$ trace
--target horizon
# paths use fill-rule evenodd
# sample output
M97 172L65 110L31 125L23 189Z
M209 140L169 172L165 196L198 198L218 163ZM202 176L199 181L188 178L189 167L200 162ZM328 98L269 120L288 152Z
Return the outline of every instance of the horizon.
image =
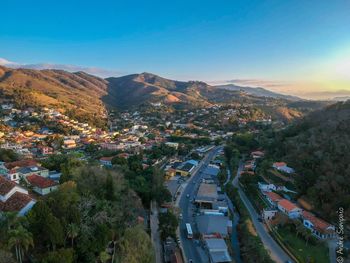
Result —
M27 67L35 69L56 68L74 71L78 69L97 76L119 76L141 72L151 72L166 78L180 80L199 80L211 83L232 83L240 86L261 87L280 93L312 98L315 94L326 93L336 97L338 93L350 91L350 31L348 27L350 23L350 3L346 1L318 1L317 5L300 1L291 3L271 1L263 3L257 0L249 2L241 1L226 1L220 5L212 5L209 1L193 2L180 1L169 6L155 0L153 5L140 2L136 5L108 1L103 5L71 3L65 1L47 6L41 1L16 5L16 1L6 1L2 4L4 25L0 30L0 65L12 67ZM13 19L13 10L16 10L17 18Z

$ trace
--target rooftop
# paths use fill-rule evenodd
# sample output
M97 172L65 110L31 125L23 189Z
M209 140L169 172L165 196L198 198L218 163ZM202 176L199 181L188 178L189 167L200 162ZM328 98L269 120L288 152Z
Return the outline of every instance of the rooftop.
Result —
M58 184L54 181L50 179L40 176L36 174L33 174L27 177L26 178L30 184L36 187L42 188L46 188L57 185Z
M5 195L11 191L16 185L17 184L1 176L0 177L0 195L4 196Z
M29 195L23 193L17 192L16 191L6 202L2 203L0 201L0 210L3 211L7 212L12 211L19 211L24 208L27 204L33 200Z
M217 191L217 186L218 185L214 184L201 183L199 187L198 194L197 193L197 198L201 199L199 198L205 197L210 198L217 199L218 196Z
M293 203L286 199L283 199L279 201L278 204L279 205L286 209L289 212L295 210L293 209L297 209L300 208Z

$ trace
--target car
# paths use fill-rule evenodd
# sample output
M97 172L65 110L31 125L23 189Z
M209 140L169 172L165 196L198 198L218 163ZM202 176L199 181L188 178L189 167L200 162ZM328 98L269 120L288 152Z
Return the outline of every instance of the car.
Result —
M188 198L191 196L188 194L185 196Z
M183 219L183 216L181 212L179 215L179 219Z

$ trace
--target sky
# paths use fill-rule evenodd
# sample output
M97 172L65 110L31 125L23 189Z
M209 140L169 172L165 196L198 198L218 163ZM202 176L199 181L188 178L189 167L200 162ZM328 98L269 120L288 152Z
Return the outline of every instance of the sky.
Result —
M350 1L346 0L265 0L221 0L129 1L82 1L72 0L48 1L2 0L0 11L1 18L0 35L0 62L43 67L52 67L57 64L61 69L68 65L72 69L82 69L98 75L121 75L140 72L151 72L165 77L182 80L201 80L213 83L240 83L261 85L271 89L293 94L345 90L350 91Z

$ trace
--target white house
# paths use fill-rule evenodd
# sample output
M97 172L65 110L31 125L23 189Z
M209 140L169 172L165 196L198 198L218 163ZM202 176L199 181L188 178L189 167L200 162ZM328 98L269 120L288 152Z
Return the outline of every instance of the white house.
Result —
M1 176L0 177L0 212L9 212L11 211L18 212L18 215L22 216L26 214L33 206L35 204L35 200L28 195L28 191L20 187L14 182L7 179Z
M286 214L289 218L293 219L301 217L302 209L297 206L293 203L286 199L281 199L283 200L278 201L277 206L279 210Z
M288 165L284 162L275 162L272 167L280 171L290 174L295 172L293 168L286 166Z
M311 213L307 211L303 211L302 213L303 225L307 228L311 230L311 231L317 238L322 239L332 238L336 237L336 233L335 228L334 226L321 219L317 218L316 216Z
M275 185L273 184L266 184L259 182L258 181L258 186L261 191L266 192L276 191L277 189Z

